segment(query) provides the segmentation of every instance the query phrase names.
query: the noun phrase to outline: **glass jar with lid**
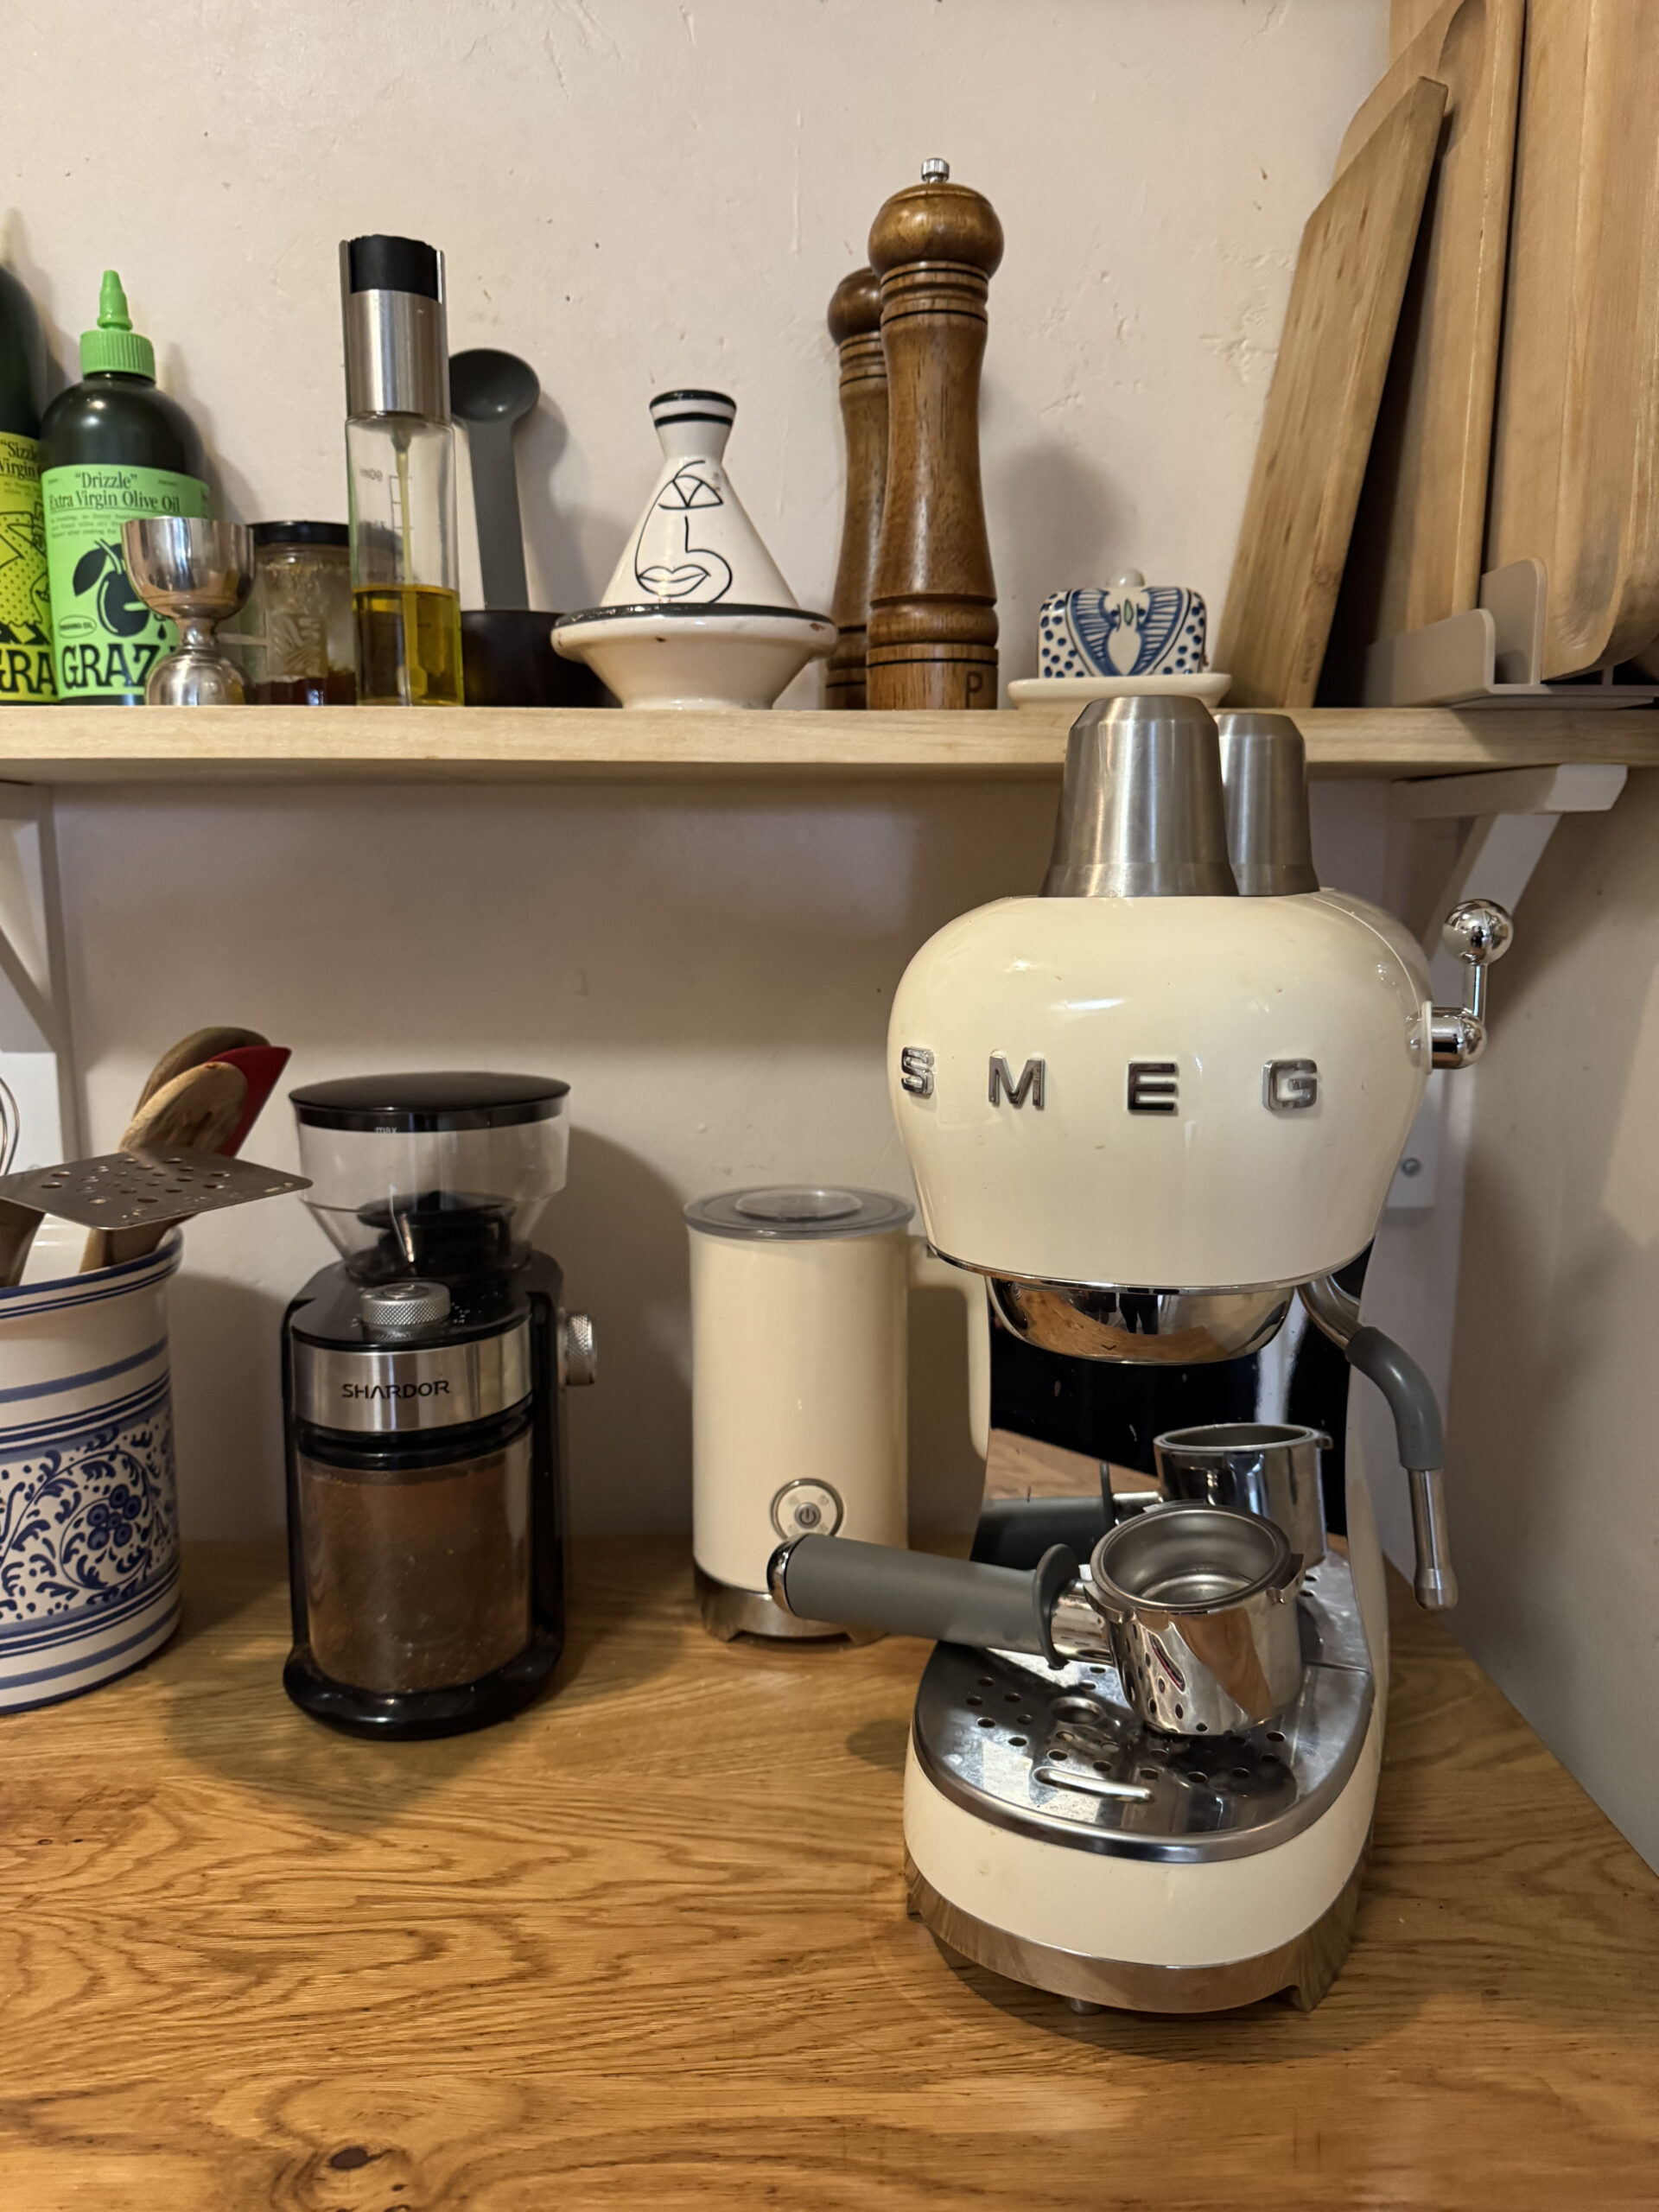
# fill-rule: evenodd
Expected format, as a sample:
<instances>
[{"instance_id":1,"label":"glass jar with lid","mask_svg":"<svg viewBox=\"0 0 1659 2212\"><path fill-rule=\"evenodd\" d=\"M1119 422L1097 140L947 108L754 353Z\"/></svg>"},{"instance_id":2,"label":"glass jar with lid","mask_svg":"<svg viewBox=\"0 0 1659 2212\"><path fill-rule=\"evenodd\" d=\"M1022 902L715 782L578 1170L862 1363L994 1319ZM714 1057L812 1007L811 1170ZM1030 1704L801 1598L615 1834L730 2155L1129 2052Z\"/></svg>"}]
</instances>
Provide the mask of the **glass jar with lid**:
<instances>
[{"instance_id":1,"label":"glass jar with lid","mask_svg":"<svg viewBox=\"0 0 1659 2212\"><path fill-rule=\"evenodd\" d=\"M241 664L249 702L253 704L336 705L355 703L356 688L348 526L342 523L280 520L253 524L255 579L251 598L235 626L222 629L220 638Z\"/></svg>"}]
</instances>

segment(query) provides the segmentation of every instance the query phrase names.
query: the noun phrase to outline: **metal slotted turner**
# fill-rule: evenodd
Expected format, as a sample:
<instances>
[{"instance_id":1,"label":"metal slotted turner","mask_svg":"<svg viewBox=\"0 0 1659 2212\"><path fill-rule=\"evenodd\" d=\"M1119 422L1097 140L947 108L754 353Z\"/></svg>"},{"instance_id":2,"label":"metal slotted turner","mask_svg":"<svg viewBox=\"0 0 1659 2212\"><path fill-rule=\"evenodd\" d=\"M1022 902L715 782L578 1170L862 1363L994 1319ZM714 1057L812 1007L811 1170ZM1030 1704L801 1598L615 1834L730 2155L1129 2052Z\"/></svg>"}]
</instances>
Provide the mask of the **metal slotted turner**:
<instances>
[{"instance_id":1,"label":"metal slotted turner","mask_svg":"<svg viewBox=\"0 0 1659 2212\"><path fill-rule=\"evenodd\" d=\"M309 1179L214 1152L160 1147L139 1147L0 1178L0 1198L95 1229L122 1230L172 1222L309 1187Z\"/></svg>"}]
</instances>

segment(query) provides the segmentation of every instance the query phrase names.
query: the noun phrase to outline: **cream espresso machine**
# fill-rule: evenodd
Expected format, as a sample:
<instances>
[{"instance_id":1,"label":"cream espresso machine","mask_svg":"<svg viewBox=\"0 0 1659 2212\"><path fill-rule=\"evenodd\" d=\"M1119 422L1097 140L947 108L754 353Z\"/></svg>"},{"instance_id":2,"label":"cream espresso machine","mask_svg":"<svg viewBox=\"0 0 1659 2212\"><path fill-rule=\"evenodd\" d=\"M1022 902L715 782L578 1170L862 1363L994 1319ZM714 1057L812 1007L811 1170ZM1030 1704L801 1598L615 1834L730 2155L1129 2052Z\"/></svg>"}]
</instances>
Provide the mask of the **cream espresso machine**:
<instances>
[{"instance_id":1,"label":"cream espresso machine","mask_svg":"<svg viewBox=\"0 0 1659 2212\"><path fill-rule=\"evenodd\" d=\"M1197 701L1162 696L1091 703L1071 729L1054 853L1041 897L1004 899L953 921L918 952L897 991L889 1036L889 1087L933 1250L986 1281L997 1326L1058 1359L1205 1373L1263 1352L1296 1303L1388 1398L1411 1491L1419 1602L1456 1602L1445 1529L1440 1413L1426 1376L1335 1280L1369 1248L1431 1067L1466 1065L1484 1044L1484 969L1511 937L1503 909L1471 900L1449 918L1446 940L1469 963L1466 1005L1434 1007L1415 941L1382 910L1319 887L1311 862L1302 741L1285 716L1209 714ZM967 1562L816 1535L781 1545L770 1565L772 1596L802 1616L939 1638L919 1686L907 1757L904 1817L911 1909L956 1953L1083 2008L1207 2012L1283 1993L1306 2009L1322 1998L1348 1949L1381 1764L1388 1655L1384 1572L1364 1476L1349 1465L1346 1553L1325 1546L1315 1430L1261 1421L1206 1424L1160 1435L1155 1491L987 1506Z\"/></svg>"}]
</instances>

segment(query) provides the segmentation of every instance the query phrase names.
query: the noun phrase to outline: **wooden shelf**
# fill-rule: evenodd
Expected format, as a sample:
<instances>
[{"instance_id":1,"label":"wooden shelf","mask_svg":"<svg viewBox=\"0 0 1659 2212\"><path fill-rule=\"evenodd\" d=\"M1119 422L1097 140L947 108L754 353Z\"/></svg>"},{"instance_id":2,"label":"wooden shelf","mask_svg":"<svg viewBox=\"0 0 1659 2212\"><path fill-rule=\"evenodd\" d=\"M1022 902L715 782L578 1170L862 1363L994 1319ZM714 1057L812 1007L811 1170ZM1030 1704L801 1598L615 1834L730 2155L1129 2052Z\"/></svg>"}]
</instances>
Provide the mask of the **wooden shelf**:
<instances>
[{"instance_id":1,"label":"wooden shelf","mask_svg":"<svg viewBox=\"0 0 1659 2212\"><path fill-rule=\"evenodd\" d=\"M527 781L922 778L1045 779L1058 774L1071 714L1065 709L956 714L684 713L477 709L92 709L67 707L0 709L0 781L53 785L345 780ZM1316 776L1404 778L1582 761L1659 766L1659 711L1588 709L1324 709L1297 711Z\"/></svg>"}]
</instances>

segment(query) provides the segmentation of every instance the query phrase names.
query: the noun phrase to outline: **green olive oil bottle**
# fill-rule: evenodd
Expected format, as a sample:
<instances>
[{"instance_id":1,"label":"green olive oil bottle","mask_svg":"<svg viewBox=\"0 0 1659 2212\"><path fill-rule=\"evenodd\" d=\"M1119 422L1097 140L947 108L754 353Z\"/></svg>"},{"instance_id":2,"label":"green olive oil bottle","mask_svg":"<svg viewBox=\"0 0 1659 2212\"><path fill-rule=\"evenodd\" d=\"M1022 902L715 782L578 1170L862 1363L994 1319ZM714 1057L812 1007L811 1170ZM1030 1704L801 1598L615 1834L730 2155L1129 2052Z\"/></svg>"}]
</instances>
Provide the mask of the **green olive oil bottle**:
<instances>
[{"instance_id":1,"label":"green olive oil bottle","mask_svg":"<svg viewBox=\"0 0 1659 2212\"><path fill-rule=\"evenodd\" d=\"M46 359L39 321L27 291L10 272L0 265L0 706L47 703L54 697L48 592L38 444Z\"/></svg>"},{"instance_id":2,"label":"green olive oil bottle","mask_svg":"<svg viewBox=\"0 0 1659 2212\"><path fill-rule=\"evenodd\" d=\"M58 395L46 410L41 429L41 465L57 690L62 702L142 704L148 672L177 643L175 627L151 613L131 586L122 552L122 526L128 519L148 516L207 517L210 508L200 442L183 409L156 388L154 347L132 328L120 277L111 270L103 276L97 327L80 339L81 381Z\"/></svg>"}]
</instances>

